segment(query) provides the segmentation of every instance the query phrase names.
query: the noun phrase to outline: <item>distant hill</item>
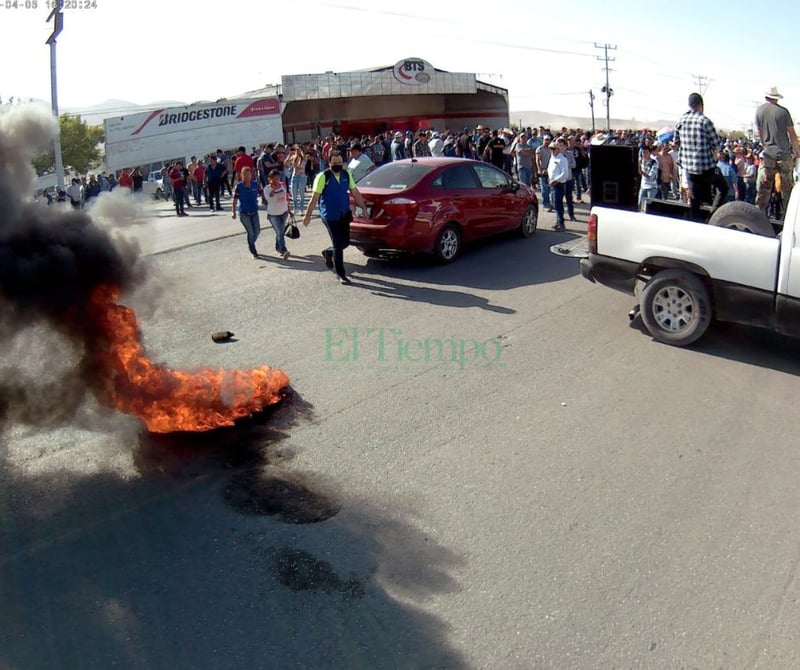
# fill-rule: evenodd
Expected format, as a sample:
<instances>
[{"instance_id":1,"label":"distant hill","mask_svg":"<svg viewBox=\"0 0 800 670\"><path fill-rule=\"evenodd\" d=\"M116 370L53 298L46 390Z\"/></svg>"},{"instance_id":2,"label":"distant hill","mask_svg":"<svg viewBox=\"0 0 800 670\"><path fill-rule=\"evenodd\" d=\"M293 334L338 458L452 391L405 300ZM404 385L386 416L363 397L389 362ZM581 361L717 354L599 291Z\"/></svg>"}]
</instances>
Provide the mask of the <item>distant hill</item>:
<instances>
[{"instance_id":1,"label":"distant hill","mask_svg":"<svg viewBox=\"0 0 800 670\"><path fill-rule=\"evenodd\" d=\"M509 114L510 122L521 127L537 127L541 125L554 131L563 128L592 130L592 124L591 117L576 117L566 116L539 111L517 111L511 110ZM622 119L610 118L612 128L619 129L657 129L667 126L672 126L676 120L657 120ZM595 121L596 130L604 129L606 124L605 116L596 116Z\"/></svg>"},{"instance_id":2,"label":"distant hill","mask_svg":"<svg viewBox=\"0 0 800 670\"><path fill-rule=\"evenodd\" d=\"M59 112L72 115L80 115L83 121L89 125L102 125L104 119L145 112L167 107L183 106L188 103L177 101L158 101L144 105L139 105L126 100L110 99L97 104L80 108L61 108Z\"/></svg>"}]
</instances>

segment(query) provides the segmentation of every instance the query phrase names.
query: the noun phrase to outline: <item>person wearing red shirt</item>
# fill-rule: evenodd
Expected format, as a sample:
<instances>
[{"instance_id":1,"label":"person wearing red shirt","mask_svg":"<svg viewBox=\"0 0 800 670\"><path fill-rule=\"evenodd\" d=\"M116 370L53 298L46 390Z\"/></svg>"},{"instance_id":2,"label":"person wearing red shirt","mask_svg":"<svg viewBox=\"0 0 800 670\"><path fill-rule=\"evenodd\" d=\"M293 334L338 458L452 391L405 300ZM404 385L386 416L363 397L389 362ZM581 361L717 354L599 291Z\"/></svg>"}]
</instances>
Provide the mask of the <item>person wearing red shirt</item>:
<instances>
[{"instance_id":1,"label":"person wearing red shirt","mask_svg":"<svg viewBox=\"0 0 800 670\"><path fill-rule=\"evenodd\" d=\"M183 165L181 161L176 161L173 165L168 174L172 187L177 216L186 216L184 209L185 192L186 182L182 169Z\"/></svg>"},{"instance_id":2,"label":"person wearing red shirt","mask_svg":"<svg viewBox=\"0 0 800 670\"><path fill-rule=\"evenodd\" d=\"M241 169L248 166L254 174L255 172L255 165L253 159L248 155L244 146L240 146L237 151L237 155L234 164L234 173L237 181L241 181Z\"/></svg>"},{"instance_id":3,"label":"person wearing red shirt","mask_svg":"<svg viewBox=\"0 0 800 670\"><path fill-rule=\"evenodd\" d=\"M206 170L201 160L197 164L192 173L193 180L192 182L193 194L195 199L196 205L200 206L202 201L201 199L205 186L205 174ZM206 192L206 202L209 200Z\"/></svg>"},{"instance_id":4,"label":"person wearing red shirt","mask_svg":"<svg viewBox=\"0 0 800 670\"><path fill-rule=\"evenodd\" d=\"M133 187L133 182L132 178L129 173L127 168L124 168L118 179L117 186L128 189L131 192Z\"/></svg>"}]
</instances>

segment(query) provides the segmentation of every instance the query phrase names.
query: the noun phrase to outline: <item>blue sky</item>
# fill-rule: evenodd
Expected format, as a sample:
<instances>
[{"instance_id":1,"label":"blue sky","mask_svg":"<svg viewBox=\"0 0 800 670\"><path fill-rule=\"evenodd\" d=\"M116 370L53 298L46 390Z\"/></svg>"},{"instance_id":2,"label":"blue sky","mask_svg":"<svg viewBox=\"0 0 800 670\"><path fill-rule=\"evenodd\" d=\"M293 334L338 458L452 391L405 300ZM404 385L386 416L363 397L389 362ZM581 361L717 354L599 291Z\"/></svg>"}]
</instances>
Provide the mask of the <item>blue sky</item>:
<instances>
[{"instance_id":1,"label":"blue sky","mask_svg":"<svg viewBox=\"0 0 800 670\"><path fill-rule=\"evenodd\" d=\"M676 0L644 10L638 2L574 0L560 4L559 12L550 11L552 3L506 0L469 4L453 0L386 2L379 0L299 0L261 5L250 0L234 0L208 5L152 0L93 0L95 6L65 10L65 29L57 43L60 107L84 107L113 98L143 104L166 99L190 102L230 96L280 81L281 74L353 70L392 64L406 57L421 57L443 70L472 72L509 89L511 112L535 109L568 116L589 116L589 89L594 90L597 125L606 115L601 87L606 81L599 44L611 44L611 117L642 120L675 119L685 110L688 94L703 87L708 113L719 128L738 129L749 127L755 108L768 88L777 84L796 121L800 116L800 71L790 57L800 22L800 2L787 0L709 2ZM0 97L50 98L49 49L44 43L50 32L43 0L16 0L20 9L0 9L0 60L3 64ZM23 7L38 1L38 9Z\"/></svg>"}]
</instances>

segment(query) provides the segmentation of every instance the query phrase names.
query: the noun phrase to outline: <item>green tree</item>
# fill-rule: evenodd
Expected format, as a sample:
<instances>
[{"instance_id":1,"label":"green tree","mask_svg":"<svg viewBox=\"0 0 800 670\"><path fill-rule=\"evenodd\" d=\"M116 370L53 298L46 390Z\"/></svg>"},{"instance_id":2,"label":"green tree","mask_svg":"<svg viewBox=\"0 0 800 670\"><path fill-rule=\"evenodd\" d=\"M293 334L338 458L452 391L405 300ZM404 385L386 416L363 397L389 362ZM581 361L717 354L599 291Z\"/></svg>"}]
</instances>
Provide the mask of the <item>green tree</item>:
<instances>
[{"instance_id":1,"label":"green tree","mask_svg":"<svg viewBox=\"0 0 800 670\"><path fill-rule=\"evenodd\" d=\"M103 126L89 126L78 116L73 116L66 114L59 117L60 136L63 165L70 166L80 173L85 173L101 156L96 145L104 140ZM35 168L38 174L53 170L55 166L54 150L51 150L36 157L33 162Z\"/></svg>"}]
</instances>

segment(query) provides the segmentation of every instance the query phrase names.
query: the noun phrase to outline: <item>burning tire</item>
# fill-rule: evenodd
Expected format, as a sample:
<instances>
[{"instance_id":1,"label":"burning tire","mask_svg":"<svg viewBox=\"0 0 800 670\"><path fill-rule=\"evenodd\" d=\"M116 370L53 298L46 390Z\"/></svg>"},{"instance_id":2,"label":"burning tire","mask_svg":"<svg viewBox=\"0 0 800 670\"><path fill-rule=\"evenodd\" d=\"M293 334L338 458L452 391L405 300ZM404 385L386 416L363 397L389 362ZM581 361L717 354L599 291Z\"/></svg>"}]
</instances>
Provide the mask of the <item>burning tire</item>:
<instances>
[{"instance_id":1,"label":"burning tire","mask_svg":"<svg viewBox=\"0 0 800 670\"><path fill-rule=\"evenodd\" d=\"M444 226L437 237L434 249L434 254L440 263L449 263L455 260L461 252L461 235L459 229L453 224L449 224Z\"/></svg>"}]
</instances>

